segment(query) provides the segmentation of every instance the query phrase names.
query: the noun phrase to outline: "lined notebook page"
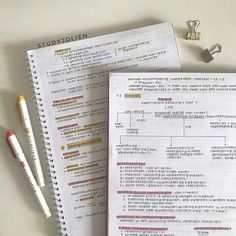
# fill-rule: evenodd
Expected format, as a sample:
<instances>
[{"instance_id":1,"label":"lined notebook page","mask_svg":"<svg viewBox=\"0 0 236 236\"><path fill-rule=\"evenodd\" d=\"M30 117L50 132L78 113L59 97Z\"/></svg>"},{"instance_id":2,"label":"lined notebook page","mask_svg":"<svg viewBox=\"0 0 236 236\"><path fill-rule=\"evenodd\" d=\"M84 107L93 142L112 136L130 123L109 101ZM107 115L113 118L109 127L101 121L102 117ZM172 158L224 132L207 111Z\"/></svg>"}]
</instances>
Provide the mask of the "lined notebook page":
<instances>
[{"instance_id":1,"label":"lined notebook page","mask_svg":"<svg viewBox=\"0 0 236 236\"><path fill-rule=\"evenodd\" d=\"M108 213L109 236L153 235L164 236L198 236L202 235L227 236L236 236L236 135L236 74L186 73L114 73L110 75L109 112L109 207Z\"/></svg>"},{"instance_id":2,"label":"lined notebook page","mask_svg":"<svg viewBox=\"0 0 236 236\"><path fill-rule=\"evenodd\" d=\"M173 29L171 23L164 23L131 30L50 47L28 51L28 57L39 111L41 119L42 130L44 134L45 146L47 150L51 176L54 190L54 195L57 201L57 212L60 224L60 230L63 235L82 236L102 236L106 235L107 181L107 152L108 130L108 73L115 71L129 72L134 71L180 71L180 64Z\"/></svg>"}]
</instances>

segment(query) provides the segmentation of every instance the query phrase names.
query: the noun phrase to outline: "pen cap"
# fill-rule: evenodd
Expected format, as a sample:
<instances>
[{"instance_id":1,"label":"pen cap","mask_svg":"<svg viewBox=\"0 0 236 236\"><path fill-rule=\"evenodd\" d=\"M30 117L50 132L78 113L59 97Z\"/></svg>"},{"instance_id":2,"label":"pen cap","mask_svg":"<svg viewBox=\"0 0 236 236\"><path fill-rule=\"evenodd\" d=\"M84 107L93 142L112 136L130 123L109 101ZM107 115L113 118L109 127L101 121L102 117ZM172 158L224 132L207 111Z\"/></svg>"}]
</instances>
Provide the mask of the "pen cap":
<instances>
[{"instance_id":1,"label":"pen cap","mask_svg":"<svg viewBox=\"0 0 236 236\"><path fill-rule=\"evenodd\" d=\"M22 152L22 150L16 137L13 131L11 130L9 130L6 135L6 137L10 146L12 151L13 151L15 157L17 158L17 154Z\"/></svg>"},{"instance_id":2,"label":"pen cap","mask_svg":"<svg viewBox=\"0 0 236 236\"><path fill-rule=\"evenodd\" d=\"M6 134L6 141L14 158L16 158L17 160L17 158L13 149L8 139L9 136L14 135L14 132L11 130L9 130Z\"/></svg>"},{"instance_id":3,"label":"pen cap","mask_svg":"<svg viewBox=\"0 0 236 236\"><path fill-rule=\"evenodd\" d=\"M19 96L18 99L18 104L21 117L23 121L29 120L29 115L27 107L25 98L23 97L25 96Z\"/></svg>"}]
</instances>

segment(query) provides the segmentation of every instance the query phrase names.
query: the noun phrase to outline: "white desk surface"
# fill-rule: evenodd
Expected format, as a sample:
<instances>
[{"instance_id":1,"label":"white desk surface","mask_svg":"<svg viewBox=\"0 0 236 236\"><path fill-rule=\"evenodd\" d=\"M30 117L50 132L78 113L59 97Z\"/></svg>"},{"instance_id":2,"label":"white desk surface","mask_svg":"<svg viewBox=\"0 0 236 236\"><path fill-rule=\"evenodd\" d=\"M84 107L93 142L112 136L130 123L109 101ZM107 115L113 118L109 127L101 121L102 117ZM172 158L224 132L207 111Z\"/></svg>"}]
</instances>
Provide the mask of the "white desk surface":
<instances>
[{"instance_id":1,"label":"white desk surface","mask_svg":"<svg viewBox=\"0 0 236 236\"><path fill-rule=\"evenodd\" d=\"M59 0L55 1L41 0L0 0L0 135L0 187L1 191L0 198L0 236L7 236L23 235L28 236L56 236L57 232L53 218L46 220L40 209L34 196L15 160L11 156L5 141L6 130L13 129L17 135L26 153L29 152L23 130L16 107L16 99L18 95L25 95L28 99L28 104L30 108L34 129L37 130L37 118L34 112L34 105L30 90L25 57L26 50L37 47L37 43L69 35L87 32L89 37L167 21L173 22L176 33L182 65L183 72L236 72L236 0L121 0L73 0L67 1ZM221 43L223 47L223 52L215 56L215 60L209 64L202 62L199 55L202 49L210 47L216 43ZM184 39L188 27L186 22L192 19L197 19L202 22L198 30L202 33L200 41L188 41ZM50 195L47 187L43 190L51 207ZM37 142L41 138L36 134Z\"/></svg>"}]
</instances>

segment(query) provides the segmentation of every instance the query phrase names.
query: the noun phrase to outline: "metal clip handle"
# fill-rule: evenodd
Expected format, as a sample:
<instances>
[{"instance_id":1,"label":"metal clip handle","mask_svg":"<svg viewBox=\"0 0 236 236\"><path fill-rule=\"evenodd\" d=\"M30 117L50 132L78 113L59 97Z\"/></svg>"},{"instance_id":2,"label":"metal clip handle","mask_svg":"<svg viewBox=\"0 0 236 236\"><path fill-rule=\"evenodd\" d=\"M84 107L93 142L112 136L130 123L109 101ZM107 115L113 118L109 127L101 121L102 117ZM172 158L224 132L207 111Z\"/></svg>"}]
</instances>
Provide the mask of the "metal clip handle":
<instances>
[{"instance_id":1,"label":"metal clip handle","mask_svg":"<svg viewBox=\"0 0 236 236\"><path fill-rule=\"evenodd\" d=\"M210 50L209 50L211 55L214 55L216 53L220 53L222 50L222 46L219 44L214 45Z\"/></svg>"},{"instance_id":2,"label":"metal clip handle","mask_svg":"<svg viewBox=\"0 0 236 236\"><path fill-rule=\"evenodd\" d=\"M188 23L190 27L190 32L195 33L196 33L198 28L200 24L200 21L198 20L192 20L188 22Z\"/></svg>"}]
</instances>

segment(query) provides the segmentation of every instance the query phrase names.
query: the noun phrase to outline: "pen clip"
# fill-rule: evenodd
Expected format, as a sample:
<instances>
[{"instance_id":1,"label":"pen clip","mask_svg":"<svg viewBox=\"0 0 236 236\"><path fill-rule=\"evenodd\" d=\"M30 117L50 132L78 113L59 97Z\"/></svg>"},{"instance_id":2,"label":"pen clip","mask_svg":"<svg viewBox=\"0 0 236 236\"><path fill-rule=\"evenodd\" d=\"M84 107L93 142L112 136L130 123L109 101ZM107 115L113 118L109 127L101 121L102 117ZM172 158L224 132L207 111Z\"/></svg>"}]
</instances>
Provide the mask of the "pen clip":
<instances>
[{"instance_id":1,"label":"pen clip","mask_svg":"<svg viewBox=\"0 0 236 236\"><path fill-rule=\"evenodd\" d=\"M21 114L19 106L18 101L16 103L17 107L17 111L19 112L17 112L21 123L23 123L22 115Z\"/></svg>"}]
</instances>

